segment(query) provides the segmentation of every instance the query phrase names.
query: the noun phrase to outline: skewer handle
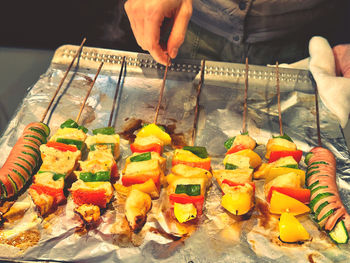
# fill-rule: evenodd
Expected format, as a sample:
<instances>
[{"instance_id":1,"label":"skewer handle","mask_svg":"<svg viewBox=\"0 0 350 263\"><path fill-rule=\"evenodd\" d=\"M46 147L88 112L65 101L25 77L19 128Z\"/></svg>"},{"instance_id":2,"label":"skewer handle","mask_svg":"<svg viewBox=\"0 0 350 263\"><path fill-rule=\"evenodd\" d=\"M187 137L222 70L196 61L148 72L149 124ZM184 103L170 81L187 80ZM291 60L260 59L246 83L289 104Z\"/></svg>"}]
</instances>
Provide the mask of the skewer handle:
<instances>
[{"instance_id":1,"label":"skewer handle","mask_svg":"<svg viewBox=\"0 0 350 263\"><path fill-rule=\"evenodd\" d=\"M111 112L108 124L109 128L111 126L114 113L115 110L116 100L119 93L119 91L121 80L122 75L124 71L125 64L125 60L126 58L124 55L121 65L121 67L118 80L116 89L115 94L113 101L112 109Z\"/></svg>"},{"instance_id":2,"label":"skewer handle","mask_svg":"<svg viewBox=\"0 0 350 263\"><path fill-rule=\"evenodd\" d=\"M86 40L86 38L84 38L80 45L69 66L66 71L57 88L53 96L40 121L41 122L43 122L49 110L52 105L52 104L58 93L66 78L71 68L75 61L75 60L78 56L79 55Z\"/></svg>"},{"instance_id":3,"label":"skewer handle","mask_svg":"<svg viewBox=\"0 0 350 263\"><path fill-rule=\"evenodd\" d=\"M317 132L318 140L318 144L321 148L322 146L321 136L320 127L320 123L319 112L318 95L318 90L316 85L315 88L315 99L316 115Z\"/></svg>"},{"instance_id":4,"label":"skewer handle","mask_svg":"<svg viewBox=\"0 0 350 263\"><path fill-rule=\"evenodd\" d=\"M203 59L201 64L200 75L200 79L198 85L196 99L196 103L194 117L193 127L192 131L191 142L190 146L194 146L195 138L195 137L197 126L199 111L199 98L202 86L204 82L204 75L205 63L205 59Z\"/></svg>"},{"instance_id":5,"label":"skewer handle","mask_svg":"<svg viewBox=\"0 0 350 263\"><path fill-rule=\"evenodd\" d=\"M247 106L247 101L248 83L248 73L249 69L248 62L248 57L246 57L245 64L245 90L244 103L243 120L243 124L242 131L244 134L247 130L246 128L246 124Z\"/></svg>"},{"instance_id":6,"label":"skewer handle","mask_svg":"<svg viewBox=\"0 0 350 263\"><path fill-rule=\"evenodd\" d=\"M276 65L276 83L277 91L278 107L279 119L280 135L284 135L283 134L282 119L281 112L280 95L280 91L279 78L279 68L278 66L279 64L277 60Z\"/></svg>"},{"instance_id":7,"label":"skewer handle","mask_svg":"<svg viewBox=\"0 0 350 263\"><path fill-rule=\"evenodd\" d=\"M82 112L86 103L87 100L89 96L94 85L97 78L104 63L105 62L102 62L99 67L96 74L95 75L93 82L91 84L87 94L86 95L82 104L80 108L80 110L75 121L78 123Z\"/></svg>"},{"instance_id":8,"label":"skewer handle","mask_svg":"<svg viewBox=\"0 0 350 263\"><path fill-rule=\"evenodd\" d=\"M158 104L156 110L155 116L154 118L154 122L152 123L156 124L157 123L158 115L159 115L159 111L162 99L165 86L166 79L167 75L168 69L169 64L171 64L170 60L170 56L168 55L167 59L167 63L164 74L163 79L162 85L159 97Z\"/></svg>"}]
</instances>

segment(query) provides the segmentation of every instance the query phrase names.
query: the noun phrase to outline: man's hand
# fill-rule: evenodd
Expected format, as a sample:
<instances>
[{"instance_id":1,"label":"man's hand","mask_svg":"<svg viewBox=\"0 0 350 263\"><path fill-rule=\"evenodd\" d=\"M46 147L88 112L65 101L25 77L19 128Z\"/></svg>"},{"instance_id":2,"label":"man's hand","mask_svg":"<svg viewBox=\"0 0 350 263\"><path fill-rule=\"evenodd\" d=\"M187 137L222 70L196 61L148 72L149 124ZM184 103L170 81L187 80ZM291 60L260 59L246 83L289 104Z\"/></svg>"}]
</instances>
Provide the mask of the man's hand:
<instances>
[{"instance_id":1,"label":"man's hand","mask_svg":"<svg viewBox=\"0 0 350 263\"><path fill-rule=\"evenodd\" d=\"M336 68L336 72L338 76L343 76L347 78L350 78L350 44L341 44L343 45L338 45L334 47L333 46L333 51L335 60Z\"/></svg>"},{"instance_id":2,"label":"man's hand","mask_svg":"<svg viewBox=\"0 0 350 263\"><path fill-rule=\"evenodd\" d=\"M184 40L187 28L187 26L192 14L192 0L128 0L125 4L125 9L127 14L135 37L138 44L143 50L147 50L157 62L166 65L167 63L167 52L171 58L175 58L180 47ZM167 50L163 50L159 43L160 37L160 30L164 18L169 18L173 19L173 24L167 45Z\"/></svg>"}]
</instances>

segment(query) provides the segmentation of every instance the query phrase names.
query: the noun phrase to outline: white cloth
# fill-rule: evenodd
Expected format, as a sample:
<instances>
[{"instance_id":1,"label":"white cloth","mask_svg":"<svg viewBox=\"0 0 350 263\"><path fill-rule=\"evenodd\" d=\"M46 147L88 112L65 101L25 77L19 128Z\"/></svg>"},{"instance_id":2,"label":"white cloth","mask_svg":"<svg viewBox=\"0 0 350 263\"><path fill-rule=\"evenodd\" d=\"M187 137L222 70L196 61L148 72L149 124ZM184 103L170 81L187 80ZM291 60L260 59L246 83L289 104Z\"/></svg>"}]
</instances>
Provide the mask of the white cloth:
<instances>
[{"instance_id":1,"label":"white cloth","mask_svg":"<svg viewBox=\"0 0 350 263\"><path fill-rule=\"evenodd\" d=\"M350 108L350 78L336 77L335 61L333 52L327 40L324 38L316 36L312 38L309 43L309 53L310 55L309 68L317 84L319 94L325 106L334 114L338 117L338 118L343 129L345 127L349 118Z\"/></svg>"},{"instance_id":2,"label":"white cloth","mask_svg":"<svg viewBox=\"0 0 350 263\"><path fill-rule=\"evenodd\" d=\"M345 128L349 118L350 108L350 78L336 77L336 71L334 55L331 47L326 39L322 37L316 36L309 41L309 51L310 57L292 64L282 64L279 66L283 67L301 69L309 69L311 72L316 82L320 98L326 107L338 118L342 128Z\"/></svg>"}]
</instances>

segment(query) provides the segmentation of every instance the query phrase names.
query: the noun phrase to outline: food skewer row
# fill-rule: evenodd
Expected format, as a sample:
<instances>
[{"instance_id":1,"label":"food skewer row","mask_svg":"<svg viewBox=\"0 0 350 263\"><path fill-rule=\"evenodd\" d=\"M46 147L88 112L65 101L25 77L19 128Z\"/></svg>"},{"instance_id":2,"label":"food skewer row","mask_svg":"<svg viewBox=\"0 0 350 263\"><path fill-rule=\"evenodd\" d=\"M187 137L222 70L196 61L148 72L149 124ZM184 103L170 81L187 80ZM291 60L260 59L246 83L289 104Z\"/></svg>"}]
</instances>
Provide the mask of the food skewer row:
<instances>
[{"instance_id":1,"label":"food skewer row","mask_svg":"<svg viewBox=\"0 0 350 263\"><path fill-rule=\"evenodd\" d=\"M320 132L317 87L315 87L316 115L318 142L319 146L312 149L305 157L305 163L307 166L306 183L308 188L311 192L311 196L310 207L313 214L313 219L316 221L320 228L325 230L333 241L338 244L344 244L348 242L349 237L348 232L350 229L350 217L343 204L340 197L336 182L336 161L332 152L322 147Z\"/></svg>"},{"instance_id":2,"label":"food skewer row","mask_svg":"<svg viewBox=\"0 0 350 263\"><path fill-rule=\"evenodd\" d=\"M169 198L170 209L171 213L179 223L191 222L195 222L202 216L206 193L211 184L212 175L210 171L211 169L211 159L208 154L205 147L197 146L185 146L181 149L176 149L173 156L171 173L167 175L167 181L168 185L167 190L167 194Z\"/></svg>"},{"instance_id":3,"label":"food skewer row","mask_svg":"<svg viewBox=\"0 0 350 263\"><path fill-rule=\"evenodd\" d=\"M75 212L79 215L86 224L92 224L98 222L101 213L100 209L105 209L113 196L113 188L112 183L116 181L119 177L116 160L119 156L119 135L115 134L114 129L110 127L106 128L101 128L93 131L94 135L92 136L88 136L85 142L89 151L87 160L83 161L79 161L80 169L79 171L74 171L77 181L75 181L70 189L74 203L76 204Z\"/></svg>"},{"instance_id":4,"label":"food skewer row","mask_svg":"<svg viewBox=\"0 0 350 263\"><path fill-rule=\"evenodd\" d=\"M243 215L249 212L254 205L255 185L252 179L253 170L260 166L261 162L260 156L253 151L256 146L256 142L248 134L246 127L247 104L248 84L248 58L246 58L245 83L245 94L243 116L242 134L236 136L228 139L225 143L225 145L227 152L223 162L226 168L222 170L214 170L213 174L217 181L223 193L221 204L226 210L235 215Z\"/></svg>"},{"instance_id":5,"label":"food skewer row","mask_svg":"<svg viewBox=\"0 0 350 263\"><path fill-rule=\"evenodd\" d=\"M145 126L137 133L134 143L130 145L131 150L133 154L126 159L125 167L122 172L122 177L121 184L114 184L115 188L118 193L122 193L126 196L125 207L125 216L130 228L133 232L138 233L143 227L147 219L147 214L152 206L152 199L156 199L159 198L161 187L164 182L164 175L166 167L166 159L162 157L163 147L171 143L171 137L164 131L162 127L152 123Z\"/></svg>"},{"instance_id":6,"label":"food skewer row","mask_svg":"<svg viewBox=\"0 0 350 263\"><path fill-rule=\"evenodd\" d=\"M41 216L46 216L57 208L57 206L66 203L66 197L64 191L66 182L73 179L71 176L73 171L79 166L78 160L81 160L82 153L85 149L86 129L85 127L79 127L77 123L72 120L68 120L61 124L60 128L50 139L48 143L40 146L42 160L42 164L38 172L34 175L33 182L29 189L29 193L38 211Z\"/></svg>"},{"instance_id":7,"label":"food skewer row","mask_svg":"<svg viewBox=\"0 0 350 263\"><path fill-rule=\"evenodd\" d=\"M249 212L254 207L255 185L252 180L253 170L259 167L262 161L259 155L253 151L255 149L256 143L254 139L253 139L247 134L240 134L226 141L225 145L228 150L223 161L226 169L218 170L214 170L213 174L222 190L223 194L221 204L226 210L235 215L243 215Z\"/></svg>"},{"instance_id":8,"label":"food skewer row","mask_svg":"<svg viewBox=\"0 0 350 263\"><path fill-rule=\"evenodd\" d=\"M171 143L171 137L165 131L163 127L156 125L157 120L165 86L168 69L170 62L170 57L168 57L168 62L165 69L162 85L155 113L154 122L143 127L137 134L135 140L130 146L133 155L126 159L125 167L122 172L122 184L114 184L115 188L118 193L122 193L126 196L125 207L125 216L129 226L133 232L138 233L143 227L147 219L147 214L151 208L153 199L159 198L160 188L164 181L164 176L166 159L161 156L163 150L163 146L167 145Z\"/></svg>"},{"instance_id":9,"label":"food skewer row","mask_svg":"<svg viewBox=\"0 0 350 263\"><path fill-rule=\"evenodd\" d=\"M296 145L288 135L283 133L280 100L279 78L278 61L276 64L276 70L278 106L280 132L280 136L273 136L268 142L266 146L266 153L265 158L269 160L269 163L263 163L254 174L255 179L265 178L264 191L266 201L270 203L269 209L270 213L281 215L279 223L280 234L279 239L283 242L299 242L309 240L310 236L306 230L295 216L309 212L310 210L307 205L310 200L310 191L304 188L305 182L305 172L299 168L298 164L302 155L302 151L298 150Z\"/></svg>"},{"instance_id":10,"label":"food skewer row","mask_svg":"<svg viewBox=\"0 0 350 263\"><path fill-rule=\"evenodd\" d=\"M64 204L66 201L66 196L64 192L67 186L66 185L69 181L73 181L72 173L79 165L78 160L80 160L86 149L85 141L87 136L86 134L88 130L84 126L79 126L77 122L70 119L62 123L59 130L52 136L47 144L40 146L41 155L43 162L37 174L34 176L33 183L29 189L29 193L41 216L45 216L54 211L58 205ZM82 110L94 84L103 64L103 61L98 70L81 107L77 119L79 120Z\"/></svg>"},{"instance_id":11,"label":"food skewer row","mask_svg":"<svg viewBox=\"0 0 350 263\"><path fill-rule=\"evenodd\" d=\"M210 173L211 167L211 158L209 157L205 147L193 146L195 141L195 137L197 126L199 102L199 98L202 86L204 82L204 78L205 60L202 60L200 74L200 78L197 89L196 103L192 133L190 146L186 146L181 149L176 149L173 156L171 173L167 177L167 181L168 185L167 190L167 194L169 198L169 205L170 213L179 223L183 223L187 222L191 224L197 221L201 216L203 212L204 203L207 190L211 184L212 174Z\"/></svg>"},{"instance_id":12,"label":"food skewer row","mask_svg":"<svg viewBox=\"0 0 350 263\"><path fill-rule=\"evenodd\" d=\"M124 55L122 62L112 107L107 127L97 129L93 130L93 136L88 136L85 142L89 151L88 154L87 160L83 161L79 161L80 166L80 170L74 172L77 179L72 185L70 189L72 196L72 198L76 206L74 212L79 215L85 224L91 225L99 221L101 213L101 209L105 209L107 205L113 197L113 188L112 183L115 183L119 178L118 168L116 162L119 157L120 151L120 140L119 136L111 126L114 114L116 102L125 65L125 57Z\"/></svg>"},{"instance_id":13,"label":"food skewer row","mask_svg":"<svg viewBox=\"0 0 350 263\"><path fill-rule=\"evenodd\" d=\"M16 198L23 188L31 178L33 174L40 164L41 161L39 147L46 142L50 132L49 127L45 124L43 122L64 81L81 50L86 40L85 38L84 38L73 59L66 71L57 88L41 118L41 122L33 122L26 126L21 136L12 149L6 161L0 170L0 201Z\"/></svg>"}]
</instances>

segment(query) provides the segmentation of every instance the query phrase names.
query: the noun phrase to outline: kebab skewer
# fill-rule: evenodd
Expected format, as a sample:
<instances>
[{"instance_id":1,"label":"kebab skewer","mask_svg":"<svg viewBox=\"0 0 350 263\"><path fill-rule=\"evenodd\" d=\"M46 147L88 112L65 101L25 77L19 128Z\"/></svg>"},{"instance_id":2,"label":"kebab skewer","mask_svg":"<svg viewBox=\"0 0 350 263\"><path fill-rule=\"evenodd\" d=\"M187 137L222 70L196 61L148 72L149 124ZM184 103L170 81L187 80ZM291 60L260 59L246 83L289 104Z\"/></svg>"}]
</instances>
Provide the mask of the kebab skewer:
<instances>
[{"instance_id":1,"label":"kebab skewer","mask_svg":"<svg viewBox=\"0 0 350 263\"><path fill-rule=\"evenodd\" d=\"M222 190L223 194L221 204L226 210L235 215L243 215L249 212L254 207L255 185L252 180L253 170L259 167L262 161L259 155L253 151L256 146L256 141L248 135L248 132L246 127L248 82L248 73L249 69L248 64L248 58L246 58L245 81L245 92L243 118L243 122L242 133L232 138L228 139L225 143L225 147L227 148L227 152L223 162L225 166L225 170L214 170L213 174Z\"/></svg>"},{"instance_id":2,"label":"kebab skewer","mask_svg":"<svg viewBox=\"0 0 350 263\"><path fill-rule=\"evenodd\" d=\"M41 162L39 147L45 143L50 133L50 129L44 122L45 118L64 82L77 57L79 56L86 39L84 38L76 53L66 71L48 105L43 114L40 122L33 122L26 126L22 134L11 151L6 161L0 170L0 204L7 200L13 200L19 196L23 191L24 187L30 182L33 174L37 169ZM7 211L10 209L11 205L7 206ZM5 211L1 216L6 213Z\"/></svg>"},{"instance_id":3,"label":"kebab skewer","mask_svg":"<svg viewBox=\"0 0 350 263\"><path fill-rule=\"evenodd\" d=\"M98 75L104 63L102 62L88 91L80 108L80 110L75 121L70 119L61 124L60 129L52 136L47 144L40 146L41 155L43 162L38 172L33 179L33 183L29 189L29 193L41 216L46 216L55 210L60 205L66 203L66 197L64 193L68 181L73 180L72 173L79 165L78 160L81 159L82 154L86 149L85 141L87 136L86 134L88 130L84 127L78 125L79 120L87 99L94 85Z\"/></svg>"},{"instance_id":4,"label":"kebab skewer","mask_svg":"<svg viewBox=\"0 0 350 263\"><path fill-rule=\"evenodd\" d=\"M193 146L195 141L195 136L197 127L199 103L199 97L204 80L205 60L202 60L201 67L200 78L197 90L197 97L195 111L195 116L193 126L190 146L185 146L181 149L176 149L173 156L171 173L167 175L167 182L168 184L167 191L170 213L177 222L191 225L196 223L200 218L203 212L205 197L207 190L211 184L212 175L211 172L211 159L208 154L205 147L197 146ZM179 233L183 235L187 233Z\"/></svg>"},{"instance_id":5,"label":"kebab skewer","mask_svg":"<svg viewBox=\"0 0 350 263\"><path fill-rule=\"evenodd\" d=\"M343 244L347 243L349 239L350 221L350 217L340 197L336 182L336 161L332 152L322 146L320 129L317 86L315 88L316 120L317 126L318 146L313 148L305 157L305 164L307 165L306 184L311 193L311 197L310 206L314 221L318 224L320 228L326 231L334 243Z\"/></svg>"},{"instance_id":6,"label":"kebab skewer","mask_svg":"<svg viewBox=\"0 0 350 263\"><path fill-rule=\"evenodd\" d=\"M278 105L280 135L274 137L269 140L266 146L267 150L265 158L270 160L268 164L262 164L260 168L253 174L256 179L265 178L264 187L264 192L266 200L270 203L269 211L274 214L280 214L279 229L279 239L283 242L300 242L310 240L310 235L295 216L307 213L311 210L307 205L310 200L310 191L304 188L305 182L305 172L297 167L303 152L298 150L296 145L289 136L283 133L281 108L280 101L279 72L278 61L276 64L276 82Z\"/></svg>"},{"instance_id":7,"label":"kebab skewer","mask_svg":"<svg viewBox=\"0 0 350 263\"><path fill-rule=\"evenodd\" d=\"M130 146L130 148L133 154L127 158L122 174L121 184L115 184L114 187L118 193L123 193L126 197L124 210L126 219L130 228L133 232L138 233L143 227L147 219L147 214L152 206L152 199L158 199L161 187L164 181L165 166L166 160L162 155L163 147L171 143L171 137L165 131L162 126L156 125L165 86L167 73L170 62L170 57L168 61L164 74L158 102L153 123L144 126L137 134L135 140Z\"/></svg>"},{"instance_id":8,"label":"kebab skewer","mask_svg":"<svg viewBox=\"0 0 350 263\"><path fill-rule=\"evenodd\" d=\"M80 170L74 172L77 178L77 181L73 183L70 190L74 202L76 205L74 212L78 214L85 224L90 225L99 221L101 213L100 209L105 209L107 205L110 201L113 195L113 190L112 183L118 180L119 176L116 161L119 157L120 151L120 140L119 135L115 133L114 127L112 127L112 122L115 111L115 105L119 91L121 80L125 66L125 57L123 57L120 71L109 119L107 127L97 129L93 130L93 136L88 136L85 142L89 151L88 154L87 160L83 161L79 161L80 165Z\"/></svg>"}]
</instances>

